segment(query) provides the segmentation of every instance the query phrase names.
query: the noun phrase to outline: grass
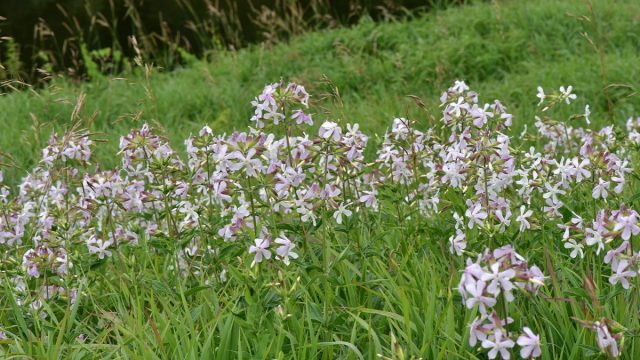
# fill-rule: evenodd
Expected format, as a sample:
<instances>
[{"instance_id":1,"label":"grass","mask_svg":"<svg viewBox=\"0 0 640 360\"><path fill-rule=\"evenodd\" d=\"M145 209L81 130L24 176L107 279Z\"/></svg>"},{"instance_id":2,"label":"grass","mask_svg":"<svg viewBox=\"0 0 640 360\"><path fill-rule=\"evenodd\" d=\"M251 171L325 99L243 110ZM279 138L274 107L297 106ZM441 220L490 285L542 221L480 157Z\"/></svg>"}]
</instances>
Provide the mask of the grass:
<instances>
[{"instance_id":1,"label":"grass","mask_svg":"<svg viewBox=\"0 0 640 360\"><path fill-rule=\"evenodd\" d=\"M420 18L394 23L377 24L366 20L353 28L307 34L271 48L257 46L234 53L221 53L209 63L195 61L186 68L167 73L156 69L147 80L142 71L119 78L101 79L78 86L57 78L48 89L37 93L25 91L0 97L0 125L4 130L0 136L0 148L15 158L18 165L28 169L51 131L63 129L69 120L80 93L87 95L83 110L85 119L96 115L90 129L103 134L108 143L101 147L100 159L110 166L120 136L143 121L156 122L163 127L173 144L180 147L183 139L206 123L221 132L246 127L251 111L249 103L265 84L282 79L302 82L315 94L332 94L322 78L326 76L338 89L342 99L332 98L322 103L327 113L315 116L360 123L366 132L383 132L390 118L401 115L424 119L423 114L406 95L420 96L430 108L436 107L438 94L456 79L464 79L487 99L499 98L516 116L516 130L531 122L536 107L535 90L538 85L549 89L572 83L580 97L579 105L589 98L595 119L607 121L606 103L599 68L599 57L581 33L586 32L603 48L608 84L614 84L610 91L615 107L614 121L620 124L637 109L640 97L632 96L640 85L640 37L638 33L640 5L633 1L621 1L612 6L597 0L594 5L596 32L590 22L578 20L580 16L591 16L584 1L542 1L530 2L510 1L456 7ZM9 172L8 177L14 180L25 172Z\"/></svg>"},{"instance_id":2,"label":"grass","mask_svg":"<svg viewBox=\"0 0 640 360\"><path fill-rule=\"evenodd\" d=\"M465 6L398 23L376 24L366 21L353 28L308 34L268 49L260 47L220 55L208 63L194 61L186 68L168 73L132 74L120 79L100 79L78 87L58 79L45 91L12 93L0 98L0 146L23 169L32 166L50 131L67 126L80 92L86 95L82 113L91 129L108 142L99 146L98 161L106 169L116 163L117 138L145 120L159 125L177 149L188 135L208 123L217 133L246 128L251 112L249 102L266 84L282 78L300 81L316 96L315 102L324 110L316 115L344 122L359 122L366 133L382 133L394 116L409 116L425 127L433 124L439 93L455 79L465 79L486 100L498 98L515 114L515 133L532 122L536 108L535 87L555 88L572 83L580 97L574 107L559 111L558 118L582 109L589 99L595 124L620 124L640 108L640 97L633 95L640 86L640 3L595 1L598 33L594 35L589 24L575 18L589 13L584 2L543 0L532 2L497 2ZM454 289L460 275L445 250L451 219L389 225L382 214L374 219L360 219L356 213L352 222L368 223L359 230L334 235L328 275L315 265L262 272L240 261L227 264L230 280L222 285L198 285L186 289L167 267L167 261L143 251L146 244L100 264L109 276L99 288L93 283L82 284L80 301L68 308L47 308L48 319L34 318L3 296L0 322L24 341L2 343L0 355L42 359L119 358L139 359L317 358L376 359L379 353L390 358L473 359L478 354L467 346L467 323L476 315L462 306L460 297ZM569 265L563 250L547 252L546 247L558 247L559 239L527 239L528 255L551 279L550 292L559 299L570 297L576 301L549 301L539 298L516 300L515 322L535 327L542 334L544 359L580 359L599 354L592 335L570 319L585 312L590 299L584 288L582 274ZM604 292L609 287L597 268L593 279L604 313L636 332L640 329L637 301L618 291ZM607 76L614 107L611 121L608 117L598 54L580 33L584 30L602 41ZM633 336L627 338L625 357L640 358L640 345ZM405 95L416 95L425 101L427 114ZM399 252L405 236L421 241ZM25 173L22 169L7 170L11 182ZM86 343L75 340L83 333L92 340ZM284 316L277 311L278 304L285 304ZM80 268L77 273L94 271Z\"/></svg>"}]
</instances>

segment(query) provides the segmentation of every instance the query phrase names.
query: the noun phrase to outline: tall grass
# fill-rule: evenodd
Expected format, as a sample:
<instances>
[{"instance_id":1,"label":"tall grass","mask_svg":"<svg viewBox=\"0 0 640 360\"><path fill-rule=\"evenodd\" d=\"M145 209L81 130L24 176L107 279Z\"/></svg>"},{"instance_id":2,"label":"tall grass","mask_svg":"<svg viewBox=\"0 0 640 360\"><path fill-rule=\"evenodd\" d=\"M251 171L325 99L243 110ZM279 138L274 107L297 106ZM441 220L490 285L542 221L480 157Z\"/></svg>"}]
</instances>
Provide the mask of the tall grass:
<instances>
[{"instance_id":1,"label":"tall grass","mask_svg":"<svg viewBox=\"0 0 640 360\"><path fill-rule=\"evenodd\" d=\"M264 83L282 77L310 84L310 91L331 99L323 104L323 116L339 120L358 116L365 131L382 133L388 118L400 114L431 121L408 95L421 97L428 109L436 106L437 91L459 77L475 84L475 88L490 98L500 96L504 102L516 107L515 129L520 130L533 119L535 104L531 97L538 85L554 86L559 82L573 84L590 102L595 122L605 121L609 110L600 75L600 61L604 58L608 80L608 90L616 120L631 116L638 103L640 39L634 35L639 21L634 15L639 5L631 1L610 6L604 1L594 2L594 13L598 20L600 36L606 38L599 55L581 33L592 34L591 24L576 17L593 15L582 1L557 2L544 1L530 4L515 2L473 5L456 8L409 21L381 24L365 20L353 28L311 33L292 39L289 43L266 47L262 45L235 52L221 52L208 62L194 61L184 68L169 73L157 68L147 69L135 67L132 74L100 79L78 86L57 77L44 91L19 93L1 97L0 123L5 130L0 137L0 147L26 169L32 165L43 138L52 131L64 128L80 93L86 94L85 115L92 118L91 129L109 141L100 157L108 164L117 144L117 137L142 120L156 122L175 144L207 123L223 132L248 124L249 110L235 105L249 103L253 95ZM327 79L338 89L337 93L332 90Z\"/></svg>"}]
</instances>

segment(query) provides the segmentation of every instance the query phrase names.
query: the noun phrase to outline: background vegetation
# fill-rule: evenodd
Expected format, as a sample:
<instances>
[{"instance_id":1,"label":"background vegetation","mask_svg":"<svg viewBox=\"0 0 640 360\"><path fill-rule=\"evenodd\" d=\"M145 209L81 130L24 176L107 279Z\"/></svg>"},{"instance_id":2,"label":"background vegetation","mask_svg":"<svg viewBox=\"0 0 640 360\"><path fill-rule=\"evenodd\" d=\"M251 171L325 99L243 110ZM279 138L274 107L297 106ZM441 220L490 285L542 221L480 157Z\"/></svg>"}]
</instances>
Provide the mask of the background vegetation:
<instances>
[{"instance_id":1,"label":"background vegetation","mask_svg":"<svg viewBox=\"0 0 640 360\"><path fill-rule=\"evenodd\" d=\"M515 116L513 134L532 124L537 102L536 87L554 88L571 83L579 97L574 106L581 110L588 102L595 125L612 123L619 127L640 109L640 3L633 1L567 1L542 0L477 3L381 23L363 15L353 27L309 32L275 44L254 44L236 51L223 46L203 59L182 54L182 65L169 72L141 54L137 64L116 75L86 69L92 81L79 83L64 76L52 75L38 91L10 81L4 85L23 88L20 92L6 88L0 99L0 141L6 178L14 184L34 163L50 132L64 130L76 108L97 137L107 141L97 147L99 164L107 169L116 163L117 138L148 120L164 133L177 150L185 138L208 123L217 134L247 127L252 110L249 103L265 84L282 79L304 83L322 112L314 115L319 120L332 119L340 123L359 122L364 132L382 134L394 116L407 116L425 128L435 124L439 94L456 79L463 79L487 101L498 97ZM467 323L473 314L461 313L460 298L451 290L459 276L435 241L396 257L381 257L397 244L400 229L375 228L374 223L365 248L352 249L332 265L330 281L335 292L326 295L313 268L278 275L290 288L294 301L284 318L276 313L272 279L230 267L234 286L215 288L204 286L178 292L173 285L178 281L169 270L156 265L155 272L141 272L137 261L124 270L113 267L119 278L97 292L89 284L82 290L100 324L84 324L74 308L62 317L36 321L35 330L18 327L24 343L12 343L9 352L36 358L297 358L377 358L379 354L400 359L403 354L442 359L476 357L467 346ZM535 299L523 304L523 312L534 314L544 342L557 346L544 348L543 358L581 359L599 354L591 335L566 315L582 311L579 303ZM541 247L533 245L536 256L531 258L547 274L553 273L556 295L588 300L584 280L570 268L553 268L565 255L544 256ZM598 298L608 316L624 321L636 334L640 328L636 302L617 291ZM1 320L5 326L21 319L17 306L4 304ZM635 337L628 338L625 352L628 359L640 358L640 347ZM446 236L424 223L413 235L433 238ZM347 258L367 259L366 273L361 273L357 262ZM93 340L89 345L76 340L80 334L89 334ZM605 279L595 278L593 287L608 286ZM132 257L152 262L141 251ZM558 118L576 111L561 108ZM348 239L341 239L339 246L348 247ZM553 324L540 319L563 319Z\"/></svg>"},{"instance_id":2,"label":"background vegetation","mask_svg":"<svg viewBox=\"0 0 640 360\"><path fill-rule=\"evenodd\" d=\"M107 166L112 165L118 137L143 121L159 123L177 149L188 135L207 123L219 133L248 125L251 112L249 103L265 84L284 78L304 83L316 96L314 102L330 96L322 105L327 113L316 116L359 122L365 131L382 133L392 116L425 117L423 112L408 95L419 96L431 110L438 105L438 94L456 79L464 79L486 98L499 98L515 115L515 131L532 122L536 103L536 86L556 87L560 84L574 84L583 107L588 98L596 122L614 121L620 125L637 109L640 78L640 17L640 4L634 1L618 2L612 7L605 1L594 2L593 11L582 1L549 1L513 2L468 5L416 18L379 24L364 17L354 28L307 33L275 46L257 45L238 51L220 51L208 61L192 59L188 66L169 72L153 67L134 67L131 72L114 77L101 76L78 85L56 76L47 88L37 91L25 91L0 97L0 125L4 130L0 136L0 149L14 158L16 164L28 169L49 133L65 127L80 94L84 94L83 113L92 120L90 128L108 141L99 151ZM333 84L340 93L335 95L328 84ZM425 126L434 119L424 119Z\"/></svg>"},{"instance_id":3,"label":"background vegetation","mask_svg":"<svg viewBox=\"0 0 640 360\"><path fill-rule=\"evenodd\" d=\"M388 20L463 3L465 0L355 0L351 1L331 0L176 0L158 1L130 0L31 0L25 1L7 0L0 3L0 14L5 17L0 23L0 31L4 36L4 46L0 45L0 61L9 64L6 72L0 72L0 78L10 78L40 85L47 82L50 73L64 73L71 79L77 81L89 79L104 74L113 75L127 70L136 52L133 46L134 37L147 61L168 70L179 67L192 57L205 58L223 49L237 49L256 42L272 44L307 31L353 25L364 16L379 20Z\"/></svg>"}]
</instances>

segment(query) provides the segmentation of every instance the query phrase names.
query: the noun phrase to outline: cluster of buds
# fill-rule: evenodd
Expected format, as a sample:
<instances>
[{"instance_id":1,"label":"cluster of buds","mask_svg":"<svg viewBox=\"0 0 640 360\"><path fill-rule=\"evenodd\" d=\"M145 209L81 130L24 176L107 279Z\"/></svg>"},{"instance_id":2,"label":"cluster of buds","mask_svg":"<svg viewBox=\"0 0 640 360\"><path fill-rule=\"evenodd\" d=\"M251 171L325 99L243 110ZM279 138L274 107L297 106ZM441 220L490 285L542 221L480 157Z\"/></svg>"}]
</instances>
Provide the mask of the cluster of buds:
<instances>
[{"instance_id":1,"label":"cluster of buds","mask_svg":"<svg viewBox=\"0 0 640 360\"><path fill-rule=\"evenodd\" d=\"M42 150L42 159L44 164L49 167L53 166L55 161L59 161L63 163L69 163L73 161L84 164L88 163L92 153L91 148L94 142L90 140L88 133L84 132L71 132L60 138L54 133L49 139L47 147Z\"/></svg>"},{"instance_id":2,"label":"cluster of buds","mask_svg":"<svg viewBox=\"0 0 640 360\"><path fill-rule=\"evenodd\" d=\"M44 272L49 272L61 276L66 276L68 268L72 266L67 257L67 254L64 248L58 248L50 249L46 244L42 244L34 248L24 252L22 264L27 274L32 277L37 278Z\"/></svg>"}]
</instances>

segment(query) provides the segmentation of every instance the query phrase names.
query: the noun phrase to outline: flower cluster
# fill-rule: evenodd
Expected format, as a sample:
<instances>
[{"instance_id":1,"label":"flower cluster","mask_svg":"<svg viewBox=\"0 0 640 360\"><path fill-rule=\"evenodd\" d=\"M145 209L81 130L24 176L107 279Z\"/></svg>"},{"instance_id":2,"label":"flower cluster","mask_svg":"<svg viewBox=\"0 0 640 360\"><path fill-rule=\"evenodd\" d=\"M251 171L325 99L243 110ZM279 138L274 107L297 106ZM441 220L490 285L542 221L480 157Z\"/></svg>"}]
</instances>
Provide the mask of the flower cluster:
<instances>
[{"instance_id":1,"label":"flower cluster","mask_svg":"<svg viewBox=\"0 0 640 360\"><path fill-rule=\"evenodd\" d=\"M624 338L623 333L626 329L620 324L608 318L601 318L600 320L592 321L579 321L581 325L590 330L595 332L596 338L595 336L596 343L602 353L611 358L617 358L622 355Z\"/></svg>"},{"instance_id":2,"label":"flower cluster","mask_svg":"<svg viewBox=\"0 0 640 360\"><path fill-rule=\"evenodd\" d=\"M640 132L638 132L640 129L640 117L635 117L637 118L630 117L627 121L626 126L628 133L628 138L631 143L636 144L640 144Z\"/></svg>"},{"instance_id":3,"label":"flower cluster","mask_svg":"<svg viewBox=\"0 0 640 360\"><path fill-rule=\"evenodd\" d=\"M343 224L361 203L370 204L375 200L362 200L366 195L359 196L364 183L361 177L365 164L363 152L368 139L359 129L358 125L347 125L346 131L335 123L328 121L320 126L317 136L287 134L281 137L257 131L246 132L216 137L208 127L203 128L198 135L187 139L189 183L188 200L179 203L182 212L188 215L182 223L182 227L197 226L201 211L208 217L223 220L222 226L214 230L218 236L226 241L237 241L242 239L249 244L249 252L254 255L253 264L276 258L287 264L299 255L292 250L296 247L295 238L300 236L300 231L288 234L280 230L285 223L290 228L298 228L305 234L308 226L315 227L327 214L338 224ZM285 98L277 102L285 107L290 103L307 103L303 87L291 84L284 89L301 89L278 95ZM267 98L273 87L269 84L260 98ZM209 224L199 224L205 228Z\"/></svg>"},{"instance_id":4,"label":"flower cluster","mask_svg":"<svg viewBox=\"0 0 640 360\"><path fill-rule=\"evenodd\" d=\"M62 276L66 275L68 269L71 265L68 260L66 252L64 248L51 249L45 245L38 245L35 249L31 249L24 253L22 263L24 268L29 276L36 278L40 277L41 273L47 271Z\"/></svg>"},{"instance_id":5,"label":"flower cluster","mask_svg":"<svg viewBox=\"0 0 640 360\"><path fill-rule=\"evenodd\" d=\"M563 225L564 231L565 248L571 249L571 258L583 258L585 246L595 248L596 256L607 250L603 259L604 263L610 265L612 273L609 280L612 285L620 283L627 290L630 286L629 281L640 273L640 254L633 250L632 237L640 234L640 227L638 223L640 216L636 211L627 207L622 204L620 208L616 210L601 209L592 222L586 223L582 218L574 217L568 225Z\"/></svg>"},{"instance_id":6,"label":"flower cluster","mask_svg":"<svg viewBox=\"0 0 640 360\"><path fill-rule=\"evenodd\" d=\"M480 340L482 348L487 349L489 358L494 359L499 354L504 359L510 359L509 349L514 347L515 343L511 337L515 335L507 329L512 322L506 313L500 316L495 308L500 298L503 303L503 312L506 311L506 304L514 300L514 290L520 290L536 293L540 286L544 285L544 276L539 268L535 265L530 267L523 257L516 253L512 247L508 245L491 251L487 250L474 261L468 258L458 289L467 308L471 309L476 308L480 311L480 317L476 317L470 325L469 345L475 347ZM521 354L523 358L537 357L541 354L539 337L532 332L529 328L525 327L521 336L516 341L521 347Z\"/></svg>"},{"instance_id":7,"label":"flower cluster","mask_svg":"<svg viewBox=\"0 0 640 360\"><path fill-rule=\"evenodd\" d=\"M84 163L84 164L88 163L92 153L90 148L93 144L87 132L72 132L65 134L64 138L59 138L57 134L53 134L48 141L48 146L42 150L42 160L45 165L49 167L53 166L54 162L59 161L63 163L75 162Z\"/></svg>"},{"instance_id":8,"label":"flower cluster","mask_svg":"<svg viewBox=\"0 0 640 360\"><path fill-rule=\"evenodd\" d=\"M258 128L264 128L266 123L277 125L282 122L293 121L299 125L303 124L312 125L313 123L311 114L303 112L309 107L309 95L303 86L295 83L290 83L285 87L282 81L280 82L267 85L261 94L256 97L251 103L255 110L251 120L256 122Z\"/></svg>"}]
</instances>

